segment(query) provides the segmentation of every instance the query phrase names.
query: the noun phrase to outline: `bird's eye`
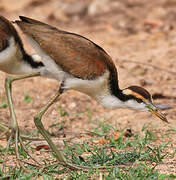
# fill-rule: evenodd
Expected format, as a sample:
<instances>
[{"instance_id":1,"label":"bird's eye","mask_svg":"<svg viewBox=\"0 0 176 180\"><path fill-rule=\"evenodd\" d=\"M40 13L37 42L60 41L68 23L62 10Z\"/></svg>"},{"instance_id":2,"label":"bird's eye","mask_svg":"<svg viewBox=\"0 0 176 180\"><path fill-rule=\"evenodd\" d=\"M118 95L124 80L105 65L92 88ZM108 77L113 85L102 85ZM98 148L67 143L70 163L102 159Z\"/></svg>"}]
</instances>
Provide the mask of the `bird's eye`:
<instances>
[{"instance_id":1,"label":"bird's eye","mask_svg":"<svg viewBox=\"0 0 176 180\"><path fill-rule=\"evenodd\" d=\"M136 100L138 103L142 103L143 101L141 99L137 98Z\"/></svg>"}]
</instances>

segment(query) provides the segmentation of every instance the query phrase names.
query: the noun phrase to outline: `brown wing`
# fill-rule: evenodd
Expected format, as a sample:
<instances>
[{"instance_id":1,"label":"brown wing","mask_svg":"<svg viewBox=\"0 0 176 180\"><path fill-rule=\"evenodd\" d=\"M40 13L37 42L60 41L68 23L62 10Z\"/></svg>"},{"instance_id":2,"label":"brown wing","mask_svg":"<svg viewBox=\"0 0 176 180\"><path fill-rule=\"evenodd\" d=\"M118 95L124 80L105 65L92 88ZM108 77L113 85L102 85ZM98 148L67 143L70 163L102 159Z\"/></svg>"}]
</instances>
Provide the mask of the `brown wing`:
<instances>
[{"instance_id":1,"label":"brown wing","mask_svg":"<svg viewBox=\"0 0 176 180\"><path fill-rule=\"evenodd\" d=\"M79 35L59 30L54 27L48 25L38 21L24 17L20 17L22 21L16 21L16 22L25 34L26 34L33 38L40 46L51 58L55 60L56 64L57 64L67 72L71 74L76 77L83 79L94 79L99 76L101 76L108 68L116 77L117 75L116 69L109 55L100 47L91 41Z\"/></svg>"}]
</instances>

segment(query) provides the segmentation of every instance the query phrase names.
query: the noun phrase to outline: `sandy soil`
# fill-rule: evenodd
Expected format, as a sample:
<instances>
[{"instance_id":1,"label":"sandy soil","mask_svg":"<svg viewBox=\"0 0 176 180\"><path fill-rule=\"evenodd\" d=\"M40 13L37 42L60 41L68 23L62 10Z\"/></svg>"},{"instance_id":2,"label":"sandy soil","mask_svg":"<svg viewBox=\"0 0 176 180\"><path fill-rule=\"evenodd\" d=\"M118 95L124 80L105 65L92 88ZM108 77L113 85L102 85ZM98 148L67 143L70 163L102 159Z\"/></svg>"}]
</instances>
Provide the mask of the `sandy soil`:
<instances>
[{"instance_id":1,"label":"sandy soil","mask_svg":"<svg viewBox=\"0 0 176 180\"><path fill-rule=\"evenodd\" d=\"M59 102L52 106L43 118L43 122L46 128L51 124L63 121L65 126L62 132L84 132L96 127L99 121L107 120L107 122L120 129L127 128L131 128L134 133L141 133L141 129L145 123L152 123L158 133L165 133L170 129L176 127L176 36L176 27L175 23L176 17L176 0L121 0L117 1L109 0L102 0L101 3L97 0L83 0L78 3L76 0L59 1L55 0L50 1L36 0L18 0L16 4L10 0L0 0L0 14L11 20L18 19L19 14L40 20L65 30L81 34L85 36L104 48L112 57L118 69L120 87L124 88L130 85L141 85L155 95L158 93L164 96L164 98L156 98L154 103L165 104L174 108L162 111L167 114L169 124L164 123L147 113L128 110L107 110L89 97L78 92L70 91L63 94ZM13 94L14 104L20 128L25 133L35 133L36 129L32 118L58 89L59 85L57 81L43 78L33 78L13 83ZM176 157L169 157L164 160L164 163L158 166L160 172L176 174ZM5 99L4 81L7 74L0 72L0 100ZM6 124L10 123L9 111L6 107L5 109L0 109L0 120ZM69 114L67 116L61 117L57 107L59 106ZM24 102L24 94L29 94L33 99L31 103ZM175 146L176 133L173 133L171 137L166 140L173 140L173 146ZM29 53L34 52L29 45L24 44ZM49 131L56 134L58 133L56 128L51 128ZM5 140L0 142L5 145ZM158 69L154 66L162 68ZM140 63L133 63L137 61Z\"/></svg>"}]
</instances>

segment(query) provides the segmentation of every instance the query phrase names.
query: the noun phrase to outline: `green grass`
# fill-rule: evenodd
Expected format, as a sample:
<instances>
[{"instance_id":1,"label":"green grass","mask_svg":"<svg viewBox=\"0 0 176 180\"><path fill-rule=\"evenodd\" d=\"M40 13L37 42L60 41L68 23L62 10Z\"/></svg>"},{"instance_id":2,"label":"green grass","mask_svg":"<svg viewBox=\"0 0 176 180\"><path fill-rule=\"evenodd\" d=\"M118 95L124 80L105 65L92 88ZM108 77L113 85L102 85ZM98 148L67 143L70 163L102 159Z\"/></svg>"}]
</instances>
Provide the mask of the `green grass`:
<instances>
[{"instance_id":1,"label":"green grass","mask_svg":"<svg viewBox=\"0 0 176 180\"><path fill-rule=\"evenodd\" d=\"M8 105L5 100L3 100L0 105L0 108L7 108L8 106Z\"/></svg>"},{"instance_id":2,"label":"green grass","mask_svg":"<svg viewBox=\"0 0 176 180\"><path fill-rule=\"evenodd\" d=\"M27 103L30 103L33 99L27 92L24 97L24 101Z\"/></svg>"},{"instance_id":3,"label":"green grass","mask_svg":"<svg viewBox=\"0 0 176 180\"><path fill-rule=\"evenodd\" d=\"M122 130L117 138L113 138L112 131L118 131L110 125L105 122L107 121L102 121L92 132L89 141L85 141L82 143L77 143L77 144L69 142L69 143L64 142L65 146L63 152L67 160L75 164L85 166L89 166L90 168L88 172L71 170L63 167L50 161L51 156L47 159L45 159L45 163L47 168L42 169L38 169L30 165L25 165L27 169L31 169L31 173L25 173L20 169L16 167L12 166L8 166L5 175L0 169L0 179L36 179L39 177L43 179L73 179L77 180L96 179L100 179L111 180L115 179L122 180L147 180L154 179L158 180L172 179L176 179L176 176L172 174L161 174L156 168L159 164L163 162L163 159L169 155L166 150L169 146L169 142L160 144L155 143L158 138L157 133L149 126L144 126L142 130L144 135L142 136L135 134L131 137L125 137L124 135L125 131ZM94 144L94 140L101 138L108 140L108 144ZM24 151L20 148L21 158L26 159L27 157ZM5 148L0 147L0 157L2 157L5 151ZM94 167L104 166L104 173ZM13 155L14 153L14 148L10 147L10 154ZM63 113L60 108L60 113L66 116L65 112ZM27 148L31 147L27 144ZM166 133L168 137L169 132ZM162 139L164 136L162 133Z\"/></svg>"}]
</instances>

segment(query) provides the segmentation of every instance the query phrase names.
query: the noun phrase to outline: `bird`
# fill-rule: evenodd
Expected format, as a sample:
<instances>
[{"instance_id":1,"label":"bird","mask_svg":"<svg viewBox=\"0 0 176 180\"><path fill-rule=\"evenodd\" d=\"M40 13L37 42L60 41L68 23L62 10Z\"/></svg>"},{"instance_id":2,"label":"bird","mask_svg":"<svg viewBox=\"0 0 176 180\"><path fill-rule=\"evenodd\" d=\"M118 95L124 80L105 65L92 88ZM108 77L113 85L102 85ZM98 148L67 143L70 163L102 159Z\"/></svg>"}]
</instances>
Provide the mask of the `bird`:
<instances>
[{"instance_id":1,"label":"bird","mask_svg":"<svg viewBox=\"0 0 176 180\"><path fill-rule=\"evenodd\" d=\"M163 121L168 122L166 116L159 111L153 103L151 94L145 89L139 86L130 86L124 89L120 89L118 82L118 76L117 69L112 59L104 49L92 41L85 37L76 33L68 32L59 29L50 25L37 20L22 16L19 16L20 20L16 20L15 22L26 36L29 42L35 50L38 55L40 56L45 67L45 70L41 72L41 75L46 77L55 79L60 82L60 87L53 99L33 118L36 126L47 141L53 151L57 156L58 151L44 128L41 120L43 115L46 111L56 100L62 93L70 89L82 92L90 96L106 108L112 109L123 108L127 108L151 112L157 116Z\"/></svg>"},{"instance_id":2,"label":"bird","mask_svg":"<svg viewBox=\"0 0 176 180\"><path fill-rule=\"evenodd\" d=\"M75 166L66 161L62 153L58 150L43 126L42 119L43 116L50 106L56 102L61 94L69 90L75 90L88 95L94 99L103 106L110 109L126 108L144 111L148 111L157 116L163 121L168 122L166 116L161 113L153 103L151 94L145 89L139 86L130 86L124 89L120 89L118 81L118 74L117 69L112 59L104 49L84 36L74 33L61 30L55 27L37 20L22 16L19 16L20 19L14 21L26 36L28 41L35 50L38 56L41 57L41 62L43 66L38 71L41 76L54 79L60 83L60 87L56 93L34 118L34 122L39 131L48 143L51 149L55 154L58 161L64 164L75 168ZM31 64L27 62L28 66L37 61L33 57ZM13 46L13 42L8 41L8 46Z\"/></svg>"}]
</instances>

